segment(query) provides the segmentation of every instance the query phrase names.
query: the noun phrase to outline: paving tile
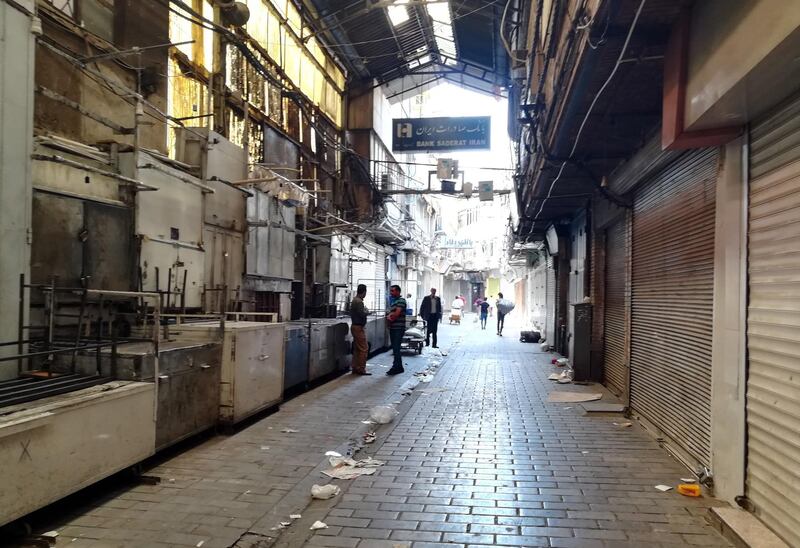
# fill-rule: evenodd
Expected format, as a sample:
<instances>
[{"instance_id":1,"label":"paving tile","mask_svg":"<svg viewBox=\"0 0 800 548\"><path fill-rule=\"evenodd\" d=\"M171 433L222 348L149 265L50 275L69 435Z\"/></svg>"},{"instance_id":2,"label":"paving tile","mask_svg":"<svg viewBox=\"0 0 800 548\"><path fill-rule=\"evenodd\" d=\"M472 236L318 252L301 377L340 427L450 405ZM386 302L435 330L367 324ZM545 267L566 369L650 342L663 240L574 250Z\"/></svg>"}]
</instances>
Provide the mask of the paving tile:
<instances>
[{"instance_id":1,"label":"paving tile","mask_svg":"<svg viewBox=\"0 0 800 548\"><path fill-rule=\"evenodd\" d=\"M346 446L373 405L400 399L397 390L411 375L354 378L348 374L282 404L280 411L258 420L230 436L212 436L184 452L171 454L146 472L173 481L115 489L70 510L70 517L53 516L54 524L42 523L42 532L58 527L63 537L83 535L80 544L107 548L138 543L155 548L169 544L191 546L204 539L207 548L224 547L253 527L322 509L329 528L309 536L305 546L324 548L394 548L402 543L416 548L482 548L490 546L550 546L554 548L693 546L729 546L703 519L708 507L721 503L707 497L697 501L655 492L652 486L686 472L640 428L621 430L612 426L615 417L584 416L547 402L551 355L538 352L538 345L523 345L511 338L499 338L466 322L459 326L441 326L440 341L451 349L431 384L422 386L443 391L408 397L406 413L380 430L386 434L381 447L366 447L365 452L387 463L373 475L342 483L343 494L329 502L315 501L309 506L308 486L320 480L315 468L323 464L325 451ZM407 356L408 373L427 368L432 355L427 349L422 356ZM370 358L370 367L390 364L390 354ZM284 428L299 430L296 434L281 433Z\"/></svg>"}]
</instances>

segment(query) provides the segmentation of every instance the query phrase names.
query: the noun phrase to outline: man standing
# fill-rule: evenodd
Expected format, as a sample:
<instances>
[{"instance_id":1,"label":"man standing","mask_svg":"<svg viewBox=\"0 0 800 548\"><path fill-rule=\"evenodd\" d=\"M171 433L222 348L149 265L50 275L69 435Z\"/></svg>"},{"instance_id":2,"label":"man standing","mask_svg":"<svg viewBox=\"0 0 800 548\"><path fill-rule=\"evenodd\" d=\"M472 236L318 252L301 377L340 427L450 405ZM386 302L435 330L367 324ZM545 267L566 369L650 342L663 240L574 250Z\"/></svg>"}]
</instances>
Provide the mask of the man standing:
<instances>
[{"instance_id":1,"label":"man standing","mask_svg":"<svg viewBox=\"0 0 800 548\"><path fill-rule=\"evenodd\" d=\"M484 299L480 301L479 305L481 326L481 327L485 331L488 318L488 314L490 306L489 302L484 296Z\"/></svg>"},{"instance_id":2,"label":"man standing","mask_svg":"<svg viewBox=\"0 0 800 548\"><path fill-rule=\"evenodd\" d=\"M387 373L387 375L395 375L404 372L401 353L401 347L403 336L405 332L406 322L405 318L407 305L405 300L401 296L401 287L393 284L390 288L390 313L386 316L388 324L393 355L393 365Z\"/></svg>"},{"instance_id":3,"label":"man standing","mask_svg":"<svg viewBox=\"0 0 800 548\"><path fill-rule=\"evenodd\" d=\"M426 346L430 346L430 340L431 334L433 339L433 348L438 348L437 333L438 335L438 325L442 318L442 306L440 297L436 296L436 288L431 288L430 295L426 296L423 300L420 307L420 316L427 322L426 335Z\"/></svg>"},{"instance_id":4,"label":"man standing","mask_svg":"<svg viewBox=\"0 0 800 548\"><path fill-rule=\"evenodd\" d=\"M351 327L351 331L353 338L354 347L352 369L352 374L363 375L372 375L366 371L366 363L368 352L368 345L365 328L369 312L365 306L363 300L367 292L367 286L364 284L359 284L357 288L356 297L351 301L350 312L352 322Z\"/></svg>"}]
</instances>

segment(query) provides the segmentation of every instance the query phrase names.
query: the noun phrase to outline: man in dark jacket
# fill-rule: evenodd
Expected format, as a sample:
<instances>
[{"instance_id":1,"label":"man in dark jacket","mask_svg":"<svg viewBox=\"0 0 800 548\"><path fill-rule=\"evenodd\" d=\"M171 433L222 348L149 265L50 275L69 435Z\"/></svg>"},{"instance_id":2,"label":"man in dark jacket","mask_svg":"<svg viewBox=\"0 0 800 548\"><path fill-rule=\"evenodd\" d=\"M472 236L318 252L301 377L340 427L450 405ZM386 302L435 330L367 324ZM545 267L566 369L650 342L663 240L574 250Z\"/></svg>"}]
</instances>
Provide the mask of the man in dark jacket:
<instances>
[{"instance_id":1,"label":"man in dark jacket","mask_svg":"<svg viewBox=\"0 0 800 548\"><path fill-rule=\"evenodd\" d=\"M440 297L436 296L436 288L431 288L431 293L423 299L420 309L420 316L427 322L426 337L426 346L430 345L430 337L433 336L433 347L438 348L437 340L438 326L442 319L442 306Z\"/></svg>"}]
</instances>

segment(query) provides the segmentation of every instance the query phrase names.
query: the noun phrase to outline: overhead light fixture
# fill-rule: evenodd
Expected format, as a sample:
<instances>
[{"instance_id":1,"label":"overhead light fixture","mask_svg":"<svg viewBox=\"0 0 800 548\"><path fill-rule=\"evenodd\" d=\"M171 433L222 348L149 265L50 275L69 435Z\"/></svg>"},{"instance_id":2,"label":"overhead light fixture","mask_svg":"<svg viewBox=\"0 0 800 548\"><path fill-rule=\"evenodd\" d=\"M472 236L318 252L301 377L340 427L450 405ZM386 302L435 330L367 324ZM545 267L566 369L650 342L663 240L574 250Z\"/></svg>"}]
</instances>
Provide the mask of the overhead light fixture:
<instances>
[{"instance_id":1,"label":"overhead light fixture","mask_svg":"<svg viewBox=\"0 0 800 548\"><path fill-rule=\"evenodd\" d=\"M410 19L408 12L405 5L392 5L387 7L387 11L392 25L396 27L406 22Z\"/></svg>"}]
</instances>

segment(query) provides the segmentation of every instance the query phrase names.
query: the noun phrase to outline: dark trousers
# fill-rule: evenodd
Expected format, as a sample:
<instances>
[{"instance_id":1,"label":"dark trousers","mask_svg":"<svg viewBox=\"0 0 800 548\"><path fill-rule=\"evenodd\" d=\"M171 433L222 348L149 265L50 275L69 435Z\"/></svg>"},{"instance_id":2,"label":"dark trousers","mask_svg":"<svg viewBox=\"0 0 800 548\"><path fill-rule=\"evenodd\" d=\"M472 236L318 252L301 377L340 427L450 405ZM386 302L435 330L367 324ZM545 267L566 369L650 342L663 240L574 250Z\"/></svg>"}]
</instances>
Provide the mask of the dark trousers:
<instances>
[{"instance_id":1,"label":"dark trousers","mask_svg":"<svg viewBox=\"0 0 800 548\"><path fill-rule=\"evenodd\" d=\"M502 332L504 325L504 320L505 314L501 313L498 309L497 319L497 323L498 333L502 333Z\"/></svg>"},{"instance_id":2,"label":"dark trousers","mask_svg":"<svg viewBox=\"0 0 800 548\"><path fill-rule=\"evenodd\" d=\"M427 320L426 333L426 345L430 342L431 335L433 339L433 346L438 346L437 338L438 330L438 326L441 320L441 314L430 314Z\"/></svg>"},{"instance_id":3,"label":"dark trousers","mask_svg":"<svg viewBox=\"0 0 800 548\"><path fill-rule=\"evenodd\" d=\"M405 330L404 328L390 328L389 332L393 354L393 364L392 369L403 369L401 350L401 346Z\"/></svg>"}]
</instances>

